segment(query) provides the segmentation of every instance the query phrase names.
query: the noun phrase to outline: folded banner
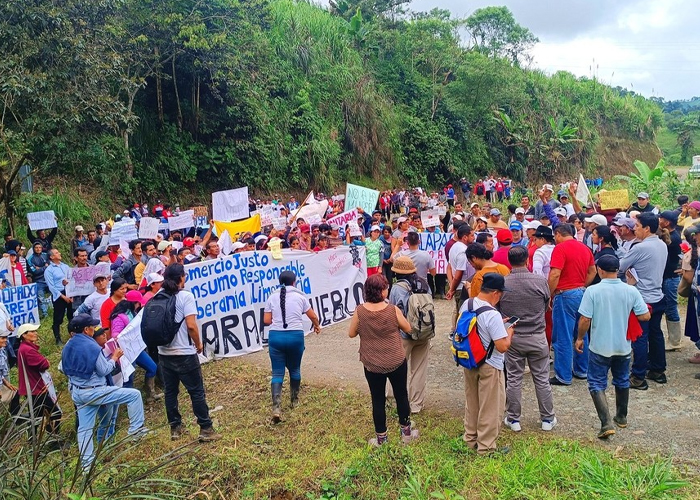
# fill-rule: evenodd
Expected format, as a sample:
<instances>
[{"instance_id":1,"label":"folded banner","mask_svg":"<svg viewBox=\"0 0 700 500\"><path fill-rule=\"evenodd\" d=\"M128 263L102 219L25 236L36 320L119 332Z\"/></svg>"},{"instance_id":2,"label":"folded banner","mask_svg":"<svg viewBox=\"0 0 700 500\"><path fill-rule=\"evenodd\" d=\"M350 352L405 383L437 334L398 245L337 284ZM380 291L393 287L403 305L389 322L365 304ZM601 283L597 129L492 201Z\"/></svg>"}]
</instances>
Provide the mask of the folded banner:
<instances>
[{"instance_id":1,"label":"folded banner","mask_svg":"<svg viewBox=\"0 0 700 500\"><path fill-rule=\"evenodd\" d=\"M428 252L432 256L435 263L436 271L437 274L446 274L447 265L448 261L445 252L445 247L451 236L451 234L445 233L434 233L424 232L420 234L420 249Z\"/></svg>"},{"instance_id":2,"label":"folded banner","mask_svg":"<svg viewBox=\"0 0 700 500\"><path fill-rule=\"evenodd\" d=\"M222 235L224 231L227 231L230 236L232 241L236 241L241 233L249 232L254 233L261 231L261 218L259 213L245 220L234 222L223 222L215 221L214 224L217 235Z\"/></svg>"},{"instance_id":3,"label":"folded banner","mask_svg":"<svg viewBox=\"0 0 700 500\"><path fill-rule=\"evenodd\" d=\"M231 255L225 258L192 264L185 268L187 275L186 288L195 295L198 313L197 320L205 348L205 355L209 358L233 357L257 351L267 344L268 335L263 324L264 307L267 300L279 287L279 275L286 270L293 270L298 278L297 286L306 295L322 326L327 326L350 318L357 305L362 302L362 289L367 273L364 247L349 246L315 253L297 251L283 252L282 260L273 260L270 251L245 252ZM304 315L304 329L307 333L311 328L311 322Z\"/></svg>"},{"instance_id":4,"label":"folded banner","mask_svg":"<svg viewBox=\"0 0 700 500\"><path fill-rule=\"evenodd\" d=\"M32 284L14 287L10 287L0 290L0 295L3 304L6 308L10 315L13 326L16 328L25 323L30 323L35 324L39 322L39 318L37 294L37 284Z\"/></svg>"}]
</instances>

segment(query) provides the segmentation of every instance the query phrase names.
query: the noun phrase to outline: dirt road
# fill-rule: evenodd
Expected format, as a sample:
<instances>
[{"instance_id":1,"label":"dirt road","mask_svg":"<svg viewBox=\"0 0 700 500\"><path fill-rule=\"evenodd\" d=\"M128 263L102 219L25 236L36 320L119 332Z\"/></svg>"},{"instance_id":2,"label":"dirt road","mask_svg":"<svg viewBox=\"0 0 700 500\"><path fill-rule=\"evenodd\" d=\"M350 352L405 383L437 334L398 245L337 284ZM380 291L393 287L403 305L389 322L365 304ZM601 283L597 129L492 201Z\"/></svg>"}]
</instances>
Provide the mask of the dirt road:
<instances>
[{"instance_id":1,"label":"dirt road","mask_svg":"<svg viewBox=\"0 0 700 500\"><path fill-rule=\"evenodd\" d=\"M668 353L668 384L660 385L650 381L648 391L631 391L628 429L619 430L608 442L600 442L595 435L600 426L585 381L575 380L570 387L553 387L555 410L559 423L554 433L563 437L572 437L612 449L622 446L673 457L700 471L700 380L694 379L694 374L700 372L700 365L690 365L686 359L697 351L694 345L684 338L684 348L679 352ZM347 338L347 322L323 329L322 335L309 335L306 340L306 349L303 360L302 376L306 382L323 385L353 387L368 391L357 352L359 340ZM438 319L438 332L432 343L428 380L426 407L441 409L461 420L464 402L462 371L456 367L449 350L448 333L453 302L436 299L436 311ZM523 412L521 423L525 433L539 432L537 405L532 381L527 374L523 387ZM239 358L239 362L249 362L269 367L269 358L266 350ZM614 405L614 389L608 388L609 402ZM414 418L420 427L420 415Z\"/></svg>"}]
</instances>

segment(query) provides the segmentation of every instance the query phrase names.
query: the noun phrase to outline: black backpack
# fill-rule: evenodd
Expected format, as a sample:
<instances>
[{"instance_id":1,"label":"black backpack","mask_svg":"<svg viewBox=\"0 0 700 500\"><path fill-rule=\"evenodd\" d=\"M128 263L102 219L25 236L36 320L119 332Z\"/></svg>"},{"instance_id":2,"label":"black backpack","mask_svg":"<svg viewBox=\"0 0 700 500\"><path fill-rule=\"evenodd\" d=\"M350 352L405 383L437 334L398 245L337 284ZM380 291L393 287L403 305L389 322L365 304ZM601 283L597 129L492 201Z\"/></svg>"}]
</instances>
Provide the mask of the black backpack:
<instances>
[{"instance_id":1,"label":"black backpack","mask_svg":"<svg viewBox=\"0 0 700 500\"><path fill-rule=\"evenodd\" d=\"M160 291L148 301L143 310L141 324L141 334L144 341L148 346L163 346L171 343L178 331L184 319L179 322L175 321L176 307L176 296Z\"/></svg>"}]
</instances>

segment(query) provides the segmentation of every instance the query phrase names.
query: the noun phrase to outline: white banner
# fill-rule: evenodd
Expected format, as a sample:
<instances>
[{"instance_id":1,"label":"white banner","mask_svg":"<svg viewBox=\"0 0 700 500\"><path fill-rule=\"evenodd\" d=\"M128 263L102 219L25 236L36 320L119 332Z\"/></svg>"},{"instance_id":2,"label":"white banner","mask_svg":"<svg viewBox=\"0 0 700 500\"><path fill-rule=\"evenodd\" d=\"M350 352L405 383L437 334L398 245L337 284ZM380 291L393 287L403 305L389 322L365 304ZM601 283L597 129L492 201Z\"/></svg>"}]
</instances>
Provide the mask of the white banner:
<instances>
[{"instance_id":1,"label":"white banner","mask_svg":"<svg viewBox=\"0 0 700 500\"><path fill-rule=\"evenodd\" d=\"M435 263L436 271L437 274L446 274L448 260L445 254L445 247L447 243L452 236L451 233L434 233L424 232L419 234L421 238L420 245L420 249L428 252L432 256Z\"/></svg>"},{"instance_id":2,"label":"white banner","mask_svg":"<svg viewBox=\"0 0 700 500\"><path fill-rule=\"evenodd\" d=\"M348 222L353 221L357 221L358 213L356 209L352 209L331 218L327 219L326 223L330 225L337 225L343 229Z\"/></svg>"},{"instance_id":3,"label":"white banner","mask_svg":"<svg viewBox=\"0 0 700 500\"><path fill-rule=\"evenodd\" d=\"M348 183L347 182L346 195L345 208L351 209L359 207L363 209L367 214L371 214L375 209L379 196L379 191Z\"/></svg>"},{"instance_id":4,"label":"white banner","mask_svg":"<svg viewBox=\"0 0 700 500\"><path fill-rule=\"evenodd\" d=\"M245 187L212 193L213 220L221 222L229 222L240 219L244 219L249 217L249 208L248 204L249 200L248 191L248 186Z\"/></svg>"},{"instance_id":5,"label":"white banner","mask_svg":"<svg viewBox=\"0 0 700 500\"><path fill-rule=\"evenodd\" d=\"M16 328L25 323L30 323L34 324L39 323L39 316L37 294L37 284L31 284L14 287L8 287L0 290L0 296L11 317L13 326Z\"/></svg>"},{"instance_id":6,"label":"white banner","mask_svg":"<svg viewBox=\"0 0 700 500\"><path fill-rule=\"evenodd\" d=\"M119 346L124 352L124 357L130 361L133 364L137 358L147 347L141 336L141 323L142 315L140 311L118 335L117 339Z\"/></svg>"},{"instance_id":7,"label":"white banner","mask_svg":"<svg viewBox=\"0 0 700 500\"><path fill-rule=\"evenodd\" d=\"M267 333L263 324L264 307L268 298L279 286L278 278L281 272L287 270L294 271L298 279L297 287L305 293L322 326L327 326L350 318L357 305L362 302L362 290L366 275L365 247L349 246L315 253L299 252L284 252L282 260L273 260L270 251L245 252L231 255L225 258L192 264L185 268L187 275L186 288L195 295L198 313L197 319L207 358L217 358L237 356L257 351L267 344ZM311 322L304 316L305 331L311 331Z\"/></svg>"},{"instance_id":8,"label":"white banner","mask_svg":"<svg viewBox=\"0 0 700 500\"><path fill-rule=\"evenodd\" d=\"M159 229L160 219L149 217L144 217L140 220L139 227L138 236L142 239L156 239Z\"/></svg>"},{"instance_id":9,"label":"white banner","mask_svg":"<svg viewBox=\"0 0 700 500\"><path fill-rule=\"evenodd\" d=\"M194 210L181 211L179 216L173 217L168 218L168 226L170 231L180 230L188 228L193 227L195 223L194 214Z\"/></svg>"},{"instance_id":10,"label":"white banner","mask_svg":"<svg viewBox=\"0 0 700 500\"><path fill-rule=\"evenodd\" d=\"M30 229L34 231L45 229L51 229L57 227L57 223L54 211L50 210L49 211L33 212L27 214L28 224Z\"/></svg>"}]
</instances>

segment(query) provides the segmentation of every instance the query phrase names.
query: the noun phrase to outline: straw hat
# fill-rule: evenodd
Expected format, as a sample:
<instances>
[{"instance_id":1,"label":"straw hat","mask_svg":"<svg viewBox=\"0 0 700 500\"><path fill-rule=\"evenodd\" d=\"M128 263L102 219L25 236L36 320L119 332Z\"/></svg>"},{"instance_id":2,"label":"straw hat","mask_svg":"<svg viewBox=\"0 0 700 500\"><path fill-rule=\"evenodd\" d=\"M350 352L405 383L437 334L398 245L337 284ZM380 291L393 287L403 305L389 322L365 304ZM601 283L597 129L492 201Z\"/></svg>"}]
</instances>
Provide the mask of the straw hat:
<instances>
[{"instance_id":1,"label":"straw hat","mask_svg":"<svg viewBox=\"0 0 700 500\"><path fill-rule=\"evenodd\" d=\"M399 274L411 274L416 272L416 268L411 258L407 256L400 256L395 260L391 269L394 273Z\"/></svg>"}]
</instances>

